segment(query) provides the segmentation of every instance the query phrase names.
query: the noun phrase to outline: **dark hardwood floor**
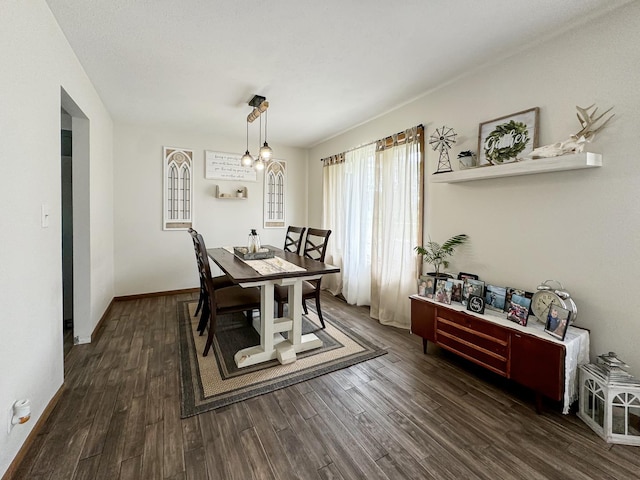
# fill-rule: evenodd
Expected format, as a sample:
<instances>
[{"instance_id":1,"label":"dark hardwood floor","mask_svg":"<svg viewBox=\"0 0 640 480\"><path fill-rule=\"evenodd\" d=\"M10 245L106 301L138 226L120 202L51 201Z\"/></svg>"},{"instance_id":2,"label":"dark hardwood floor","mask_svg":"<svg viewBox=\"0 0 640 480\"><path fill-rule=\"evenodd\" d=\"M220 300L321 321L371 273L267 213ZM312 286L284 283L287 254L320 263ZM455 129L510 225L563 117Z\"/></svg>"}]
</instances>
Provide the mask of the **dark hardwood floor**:
<instances>
[{"instance_id":1,"label":"dark hardwood floor","mask_svg":"<svg viewBox=\"0 0 640 480\"><path fill-rule=\"evenodd\" d=\"M339 317L364 336L388 349L389 354L300 384L221 409L181 420L176 313L176 301L192 298L190 294L115 302L96 343L74 346L66 359L65 389L56 408L17 471L16 479L53 479L400 479L640 479L640 448L606 444L574 415L563 416L558 405L548 404L543 416L535 413L533 394L431 345L428 355L423 355L421 340L405 331L382 326L368 317L368 309L349 306L323 293L323 310Z\"/></svg>"}]
</instances>

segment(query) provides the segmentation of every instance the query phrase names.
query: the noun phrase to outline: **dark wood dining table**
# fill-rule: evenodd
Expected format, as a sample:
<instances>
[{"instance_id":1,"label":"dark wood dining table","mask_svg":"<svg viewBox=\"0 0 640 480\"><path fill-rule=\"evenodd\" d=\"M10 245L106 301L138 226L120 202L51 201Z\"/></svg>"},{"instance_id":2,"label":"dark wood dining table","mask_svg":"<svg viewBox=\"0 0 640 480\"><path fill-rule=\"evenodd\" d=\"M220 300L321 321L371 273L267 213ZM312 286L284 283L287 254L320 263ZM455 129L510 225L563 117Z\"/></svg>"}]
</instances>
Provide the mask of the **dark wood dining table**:
<instances>
[{"instance_id":1,"label":"dark wood dining table","mask_svg":"<svg viewBox=\"0 0 640 480\"><path fill-rule=\"evenodd\" d=\"M287 364L295 361L298 353L322 346L322 342L314 333L302 334L302 293L303 281L318 279L323 275L340 272L337 267L268 245L264 247L274 250L275 260L265 260L267 267L282 265L284 270L265 273L261 273L251 266L261 261L244 260L225 248L220 247L207 249L208 255L233 282L243 287L259 287L261 292L260 326L259 330L261 341L260 345L243 349L233 356L238 367L253 365L277 358L281 364ZM289 301L288 316L280 318L274 316L275 308L274 285L288 286L288 295ZM301 269L287 270L292 265ZM286 331L288 337L281 336ZM277 260L282 259L284 263Z\"/></svg>"}]
</instances>

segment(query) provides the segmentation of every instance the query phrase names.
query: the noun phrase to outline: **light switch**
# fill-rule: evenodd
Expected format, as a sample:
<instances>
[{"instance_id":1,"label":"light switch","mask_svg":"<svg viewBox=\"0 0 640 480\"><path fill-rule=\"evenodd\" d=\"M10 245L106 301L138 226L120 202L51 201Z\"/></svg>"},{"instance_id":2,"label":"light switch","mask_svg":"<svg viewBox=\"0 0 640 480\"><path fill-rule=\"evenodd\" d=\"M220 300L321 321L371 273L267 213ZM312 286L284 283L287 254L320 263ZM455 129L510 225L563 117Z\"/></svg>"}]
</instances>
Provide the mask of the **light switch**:
<instances>
[{"instance_id":1,"label":"light switch","mask_svg":"<svg viewBox=\"0 0 640 480\"><path fill-rule=\"evenodd\" d=\"M42 204L41 209L42 214L41 218L41 222L42 228L48 228L49 226L49 206L46 204Z\"/></svg>"}]
</instances>

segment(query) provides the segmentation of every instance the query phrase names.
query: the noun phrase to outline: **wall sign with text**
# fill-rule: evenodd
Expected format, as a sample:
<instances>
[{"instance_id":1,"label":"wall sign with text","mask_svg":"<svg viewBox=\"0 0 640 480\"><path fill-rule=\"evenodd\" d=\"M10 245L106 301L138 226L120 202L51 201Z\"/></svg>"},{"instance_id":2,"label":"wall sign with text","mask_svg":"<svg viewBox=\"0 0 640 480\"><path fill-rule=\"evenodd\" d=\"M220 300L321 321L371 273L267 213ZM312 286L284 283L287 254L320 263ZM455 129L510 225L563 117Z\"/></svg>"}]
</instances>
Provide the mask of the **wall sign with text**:
<instances>
[{"instance_id":1,"label":"wall sign with text","mask_svg":"<svg viewBox=\"0 0 640 480\"><path fill-rule=\"evenodd\" d=\"M539 107L534 108L482 123L479 126L478 165L496 165L523 160L537 146L538 138L538 119Z\"/></svg>"},{"instance_id":2,"label":"wall sign with text","mask_svg":"<svg viewBox=\"0 0 640 480\"><path fill-rule=\"evenodd\" d=\"M205 149L205 179L212 179L249 181L255 182L258 179L255 168L242 166L241 161L242 155L238 154L210 151Z\"/></svg>"}]
</instances>

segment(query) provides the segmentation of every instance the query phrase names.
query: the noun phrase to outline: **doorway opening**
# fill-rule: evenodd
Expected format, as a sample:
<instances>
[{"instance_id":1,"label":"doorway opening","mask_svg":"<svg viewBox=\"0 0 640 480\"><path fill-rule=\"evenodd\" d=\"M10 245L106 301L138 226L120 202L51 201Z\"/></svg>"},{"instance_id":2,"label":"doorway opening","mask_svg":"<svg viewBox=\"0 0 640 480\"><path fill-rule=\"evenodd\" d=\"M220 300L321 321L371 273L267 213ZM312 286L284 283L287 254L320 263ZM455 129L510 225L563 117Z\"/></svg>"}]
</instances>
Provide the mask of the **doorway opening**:
<instances>
[{"instance_id":1,"label":"doorway opening","mask_svg":"<svg viewBox=\"0 0 640 480\"><path fill-rule=\"evenodd\" d=\"M64 357L68 354L73 345L73 188L72 121L72 117L62 108L61 113L61 194L62 271L63 339Z\"/></svg>"},{"instance_id":2,"label":"doorway opening","mask_svg":"<svg viewBox=\"0 0 640 480\"><path fill-rule=\"evenodd\" d=\"M62 296L63 311L60 320L63 331L64 352L65 356L74 344L91 342L91 301L90 250L90 127L89 120L82 110L63 88L61 88L61 218Z\"/></svg>"}]
</instances>

